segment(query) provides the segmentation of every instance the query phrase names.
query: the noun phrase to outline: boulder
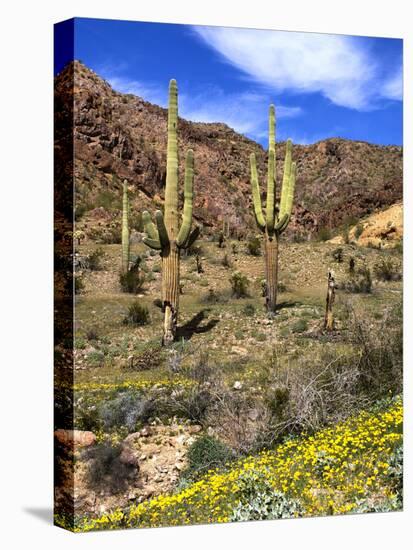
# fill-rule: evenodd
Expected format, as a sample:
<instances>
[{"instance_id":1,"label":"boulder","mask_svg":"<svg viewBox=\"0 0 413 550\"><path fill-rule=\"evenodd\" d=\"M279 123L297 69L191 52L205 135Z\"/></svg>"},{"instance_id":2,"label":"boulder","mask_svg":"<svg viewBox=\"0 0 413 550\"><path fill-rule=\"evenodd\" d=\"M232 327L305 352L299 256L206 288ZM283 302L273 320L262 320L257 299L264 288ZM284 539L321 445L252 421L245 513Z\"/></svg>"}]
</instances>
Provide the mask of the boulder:
<instances>
[{"instance_id":1,"label":"boulder","mask_svg":"<svg viewBox=\"0 0 413 550\"><path fill-rule=\"evenodd\" d=\"M71 430L59 429L54 432L54 435L58 442L65 446L72 448L77 448L88 447L96 443L96 436L92 431Z\"/></svg>"}]
</instances>

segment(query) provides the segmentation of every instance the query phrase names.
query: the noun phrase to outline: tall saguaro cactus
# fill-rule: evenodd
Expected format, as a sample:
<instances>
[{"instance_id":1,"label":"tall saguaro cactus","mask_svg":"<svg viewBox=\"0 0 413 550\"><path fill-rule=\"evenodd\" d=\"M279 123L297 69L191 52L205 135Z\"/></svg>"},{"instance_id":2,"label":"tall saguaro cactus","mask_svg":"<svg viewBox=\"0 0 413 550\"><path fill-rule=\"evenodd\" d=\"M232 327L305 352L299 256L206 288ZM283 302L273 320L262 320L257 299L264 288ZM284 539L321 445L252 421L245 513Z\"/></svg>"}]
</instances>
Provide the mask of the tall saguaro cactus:
<instances>
[{"instance_id":1,"label":"tall saguaro cactus","mask_svg":"<svg viewBox=\"0 0 413 550\"><path fill-rule=\"evenodd\" d=\"M123 182L123 197L122 220L122 272L125 273L129 270L130 247L129 222L129 208L128 185L126 178Z\"/></svg>"},{"instance_id":2,"label":"tall saguaro cactus","mask_svg":"<svg viewBox=\"0 0 413 550\"><path fill-rule=\"evenodd\" d=\"M282 185L279 203L277 203L276 178L275 126L275 106L270 104L269 117L269 139L266 208L264 216L262 206L255 153L250 154L251 178L254 212L257 224L264 236L264 249L266 285L266 306L269 314L275 313L277 296L278 270L278 259L279 237L286 228L290 220L292 209L296 175L296 164L292 160L292 143L290 139L287 141Z\"/></svg>"},{"instance_id":3,"label":"tall saguaro cactus","mask_svg":"<svg viewBox=\"0 0 413 550\"><path fill-rule=\"evenodd\" d=\"M158 209L155 213L156 226L152 221L150 214L145 210L142 217L145 228L146 235L143 241L151 248L161 251L162 263L162 300L164 315L163 343L167 345L173 342L176 332L179 302L179 286L180 250L190 247L198 236L199 231L197 227L191 232L193 201L193 189L194 159L192 150L187 151L185 163L184 198L183 219L179 228L178 203L178 149L177 134L178 112L178 96L176 80L171 80L169 86L168 127L166 183L164 215Z\"/></svg>"}]
</instances>

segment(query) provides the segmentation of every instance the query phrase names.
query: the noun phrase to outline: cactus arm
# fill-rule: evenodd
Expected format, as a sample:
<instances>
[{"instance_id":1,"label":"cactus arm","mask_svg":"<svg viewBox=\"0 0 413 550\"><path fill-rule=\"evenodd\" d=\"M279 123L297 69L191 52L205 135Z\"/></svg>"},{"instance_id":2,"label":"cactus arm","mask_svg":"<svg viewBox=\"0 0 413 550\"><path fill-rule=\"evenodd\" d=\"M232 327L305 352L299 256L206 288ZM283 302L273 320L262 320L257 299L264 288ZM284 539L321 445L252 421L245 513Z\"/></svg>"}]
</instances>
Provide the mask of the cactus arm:
<instances>
[{"instance_id":1,"label":"cactus arm","mask_svg":"<svg viewBox=\"0 0 413 550\"><path fill-rule=\"evenodd\" d=\"M284 170L282 186L280 206L280 217L284 217L282 216L287 212L286 208L287 204L288 190L290 183L291 166L292 150L292 144L291 139L288 139L286 145L286 151L284 165Z\"/></svg>"},{"instance_id":2,"label":"cactus arm","mask_svg":"<svg viewBox=\"0 0 413 550\"><path fill-rule=\"evenodd\" d=\"M150 239L155 240L159 240L159 235L157 230L154 224L151 219L151 217L148 211L144 211L142 214L142 221L144 225L144 230Z\"/></svg>"},{"instance_id":3,"label":"cactus arm","mask_svg":"<svg viewBox=\"0 0 413 550\"><path fill-rule=\"evenodd\" d=\"M261 230L265 229L266 224L262 210L260 192L258 180L258 176L256 162L256 158L254 153L251 153L250 157L251 175L251 180L253 200L254 212L257 224Z\"/></svg>"},{"instance_id":4,"label":"cactus arm","mask_svg":"<svg viewBox=\"0 0 413 550\"><path fill-rule=\"evenodd\" d=\"M165 193L165 225L167 229L170 241L176 240L178 233L178 148L177 135L178 113L178 94L176 81L172 79L169 85L168 125L167 154L166 184Z\"/></svg>"},{"instance_id":5,"label":"cactus arm","mask_svg":"<svg viewBox=\"0 0 413 550\"><path fill-rule=\"evenodd\" d=\"M159 236L159 241L161 245L161 248L164 249L168 248L170 244L170 240L168 234L165 224L163 215L161 211L157 210L155 213L155 218L157 226L157 228Z\"/></svg>"},{"instance_id":6,"label":"cactus arm","mask_svg":"<svg viewBox=\"0 0 413 550\"><path fill-rule=\"evenodd\" d=\"M288 214L284 214L275 225L274 228L276 232L277 230L280 234L283 231L288 224L289 222L289 216Z\"/></svg>"},{"instance_id":7,"label":"cactus arm","mask_svg":"<svg viewBox=\"0 0 413 550\"><path fill-rule=\"evenodd\" d=\"M294 161L291 166L290 181L289 180L288 193L286 203L286 213L291 217L294 194L296 177L296 164Z\"/></svg>"},{"instance_id":8,"label":"cactus arm","mask_svg":"<svg viewBox=\"0 0 413 550\"><path fill-rule=\"evenodd\" d=\"M181 248L187 249L191 247L194 243L198 237L200 233L200 229L197 225L189 235L188 238L180 247Z\"/></svg>"},{"instance_id":9,"label":"cactus arm","mask_svg":"<svg viewBox=\"0 0 413 550\"><path fill-rule=\"evenodd\" d=\"M268 231L272 232L275 220L275 197L276 193L275 182L275 164L276 160L275 153L275 110L274 105L270 105L269 120L269 143L267 181L267 192L266 215L266 223Z\"/></svg>"},{"instance_id":10,"label":"cactus arm","mask_svg":"<svg viewBox=\"0 0 413 550\"><path fill-rule=\"evenodd\" d=\"M287 227L291 218L294 193L296 177L296 164L294 161L291 166L291 170L290 179L288 187L288 193L286 203L286 212L276 226L279 233L282 233Z\"/></svg>"},{"instance_id":11,"label":"cactus arm","mask_svg":"<svg viewBox=\"0 0 413 550\"><path fill-rule=\"evenodd\" d=\"M161 250L161 245L159 241L159 240L148 238L150 237L144 237L142 241L148 246L153 249L157 250Z\"/></svg>"},{"instance_id":12,"label":"cactus arm","mask_svg":"<svg viewBox=\"0 0 413 550\"><path fill-rule=\"evenodd\" d=\"M194 166L194 161L193 152L190 148L187 153L186 158L185 169L184 200L183 221L177 237L177 245L182 246L187 240L189 236L192 222L193 198L193 188Z\"/></svg>"}]
</instances>

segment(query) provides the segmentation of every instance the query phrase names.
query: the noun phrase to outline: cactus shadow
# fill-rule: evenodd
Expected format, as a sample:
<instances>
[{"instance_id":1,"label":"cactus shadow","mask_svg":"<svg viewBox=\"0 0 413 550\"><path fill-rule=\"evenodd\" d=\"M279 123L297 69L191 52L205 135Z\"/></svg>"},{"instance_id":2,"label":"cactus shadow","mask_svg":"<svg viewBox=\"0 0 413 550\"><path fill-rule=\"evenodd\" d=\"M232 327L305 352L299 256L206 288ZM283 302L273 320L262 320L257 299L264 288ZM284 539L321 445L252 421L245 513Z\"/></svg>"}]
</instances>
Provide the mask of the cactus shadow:
<instances>
[{"instance_id":1,"label":"cactus shadow","mask_svg":"<svg viewBox=\"0 0 413 550\"><path fill-rule=\"evenodd\" d=\"M203 309L196 314L188 321L184 324L177 328L176 336L178 340L179 339L183 338L186 340L190 340L194 334L203 334L208 332L214 328L218 324L219 320L218 318L211 319L205 324L200 324L207 318L207 314L211 309Z\"/></svg>"}]
</instances>

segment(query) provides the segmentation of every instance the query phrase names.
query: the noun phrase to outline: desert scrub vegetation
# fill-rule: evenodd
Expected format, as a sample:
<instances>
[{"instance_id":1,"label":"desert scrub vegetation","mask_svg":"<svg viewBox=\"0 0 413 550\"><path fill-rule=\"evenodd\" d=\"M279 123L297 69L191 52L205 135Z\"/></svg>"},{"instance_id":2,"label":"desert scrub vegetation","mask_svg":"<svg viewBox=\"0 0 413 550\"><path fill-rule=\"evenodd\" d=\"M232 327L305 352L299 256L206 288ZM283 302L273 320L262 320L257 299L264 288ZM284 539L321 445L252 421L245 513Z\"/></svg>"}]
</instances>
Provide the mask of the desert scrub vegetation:
<instances>
[{"instance_id":1,"label":"desert scrub vegetation","mask_svg":"<svg viewBox=\"0 0 413 550\"><path fill-rule=\"evenodd\" d=\"M128 308L127 315L124 317L123 324L128 325L142 326L143 325L149 324L150 320L149 309L145 306L140 304L138 300L133 301Z\"/></svg>"},{"instance_id":2,"label":"desert scrub vegetation","mask_svg":"<svg viewBox=\"0 0 413 550\"><path fill-rule=\"evenodd\" d=\"M119 281L122 291L126 293L137 294L141 291L145 282L146 278L142 268L142 259L139 255L129 268L125 271L120 273L119 277Z\"/></svg>"},{"instance_id":3,"label":"desert scrub vegetation","mask_svg":"<svg viewBox=\"0 0 413 550\"><path fill-rule=\"evenodd\" d=\"M400 488L400 450L403 414L401 399L397 397L377 405L374 409L352 416L345 421L310 434L287 439L272 450L268 450L241 459L224 468L211 469L198 480L175 492L164 494L124 510L119 509L94 519L78 518L74 527L75 532L130 527L149 527L204 523L223 523L236 519L262 519L270 517L284 517L311 516L352 513L363 511L365 506L387 507L391 509L400 509L402 505L402 496ZM253 512L248 505L251 498L258 505ZM254 485L261 489L254 494Z\"/></svg>"},{"instance_id":4,"label":"desert scrub vegetation","mask_svg":"<svg viewBox=\"0 0 413 550\"><path fill-rule=\"evenodd\" d=\"M90 486L96 490L100 490L110 491L111 494L116 494L126 489L130 480L136 475L136 469L132 466L123 463L120 459L122 449L120 444L109 441L102 441L92 448L83 452L84 457L88 459L88 471L87 473Z\"/></svg>"},{"instance_id":5,"label":"desert scrub vegetation","mask_svg":"<svg viewBox=\"0 0 413 550\"><path fill-rule=\"evenodd\" d=\"M373 266L373 272L376 278L381 281L396 281L401 280L402 276L400 263L392 260L391 258L382 258Z\"/></svg>"},{"instance_id":6,"label":"desert scrub vegetation","mask_svg":"<svg viewBox=\"0 0 413 550\"><path fill-rule=\"evenodd\" d=\"M232 295L236 298L243 298L248 296L248 291L249 283L248 279L246 275L236 270L231 276L229 280L231 285Z\"/></svg>"},{"instance_id":7,"label":"desert scrub vegetation","mask_svg":"<svg viewBox=\"0 0 413 550\"><path fill-rule=\"evenodd\" d=\"M105 255L104 251L102 247L99 247L92 252L87 256L87 260L88 268L92 271L99 271L103 269L102 265L102 261L105 256Z\"/></svg>"},{"instance_id":8,"label":"desert scrub vegetation","mask_svg":"<svg viewBox=\"0 0 413 550\"><path fill-rule=\"evenodd\" d=\"M246 248L248 253L252 256L260 256L261 254L261 242L259 237L257 236L250 236L246 244Z\"/></svg>"},{"instance_id":9,"label":"desert scrub vegetation","mask_svg":"<svg viewBox=\"0 0 413 550\"><path fill-rule=\"evenodd\" d=\"M354 271L354 265L349 277L338 287L348 293L354 293L358 294L363 293L368 294L372 292L373 281L371 271L369 267L365 265Z\"/></svg>"}]
</instances>

